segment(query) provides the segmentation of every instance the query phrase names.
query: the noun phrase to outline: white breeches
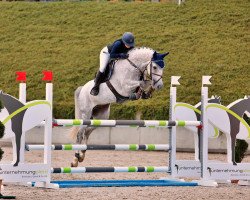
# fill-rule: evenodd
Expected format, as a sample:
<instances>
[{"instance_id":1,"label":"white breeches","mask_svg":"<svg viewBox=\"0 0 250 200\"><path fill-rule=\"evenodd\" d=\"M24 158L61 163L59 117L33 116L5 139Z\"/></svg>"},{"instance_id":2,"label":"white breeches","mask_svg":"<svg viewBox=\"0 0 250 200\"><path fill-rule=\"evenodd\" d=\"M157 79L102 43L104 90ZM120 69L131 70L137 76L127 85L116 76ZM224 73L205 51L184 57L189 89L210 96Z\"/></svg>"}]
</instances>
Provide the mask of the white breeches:
<instances>
[{"instance_id":1,"label":"white breeches","mask_svg":"<svg viewBox=\"0 0 250 200\"><path fill-rule=\"evenodd\" d=\"M103 48L100 53L100 66L99 71L103 73L105 71L106 67L108 64L110 58L110 54L109 54L107 46Z\"/></svg>"}]
</instances>

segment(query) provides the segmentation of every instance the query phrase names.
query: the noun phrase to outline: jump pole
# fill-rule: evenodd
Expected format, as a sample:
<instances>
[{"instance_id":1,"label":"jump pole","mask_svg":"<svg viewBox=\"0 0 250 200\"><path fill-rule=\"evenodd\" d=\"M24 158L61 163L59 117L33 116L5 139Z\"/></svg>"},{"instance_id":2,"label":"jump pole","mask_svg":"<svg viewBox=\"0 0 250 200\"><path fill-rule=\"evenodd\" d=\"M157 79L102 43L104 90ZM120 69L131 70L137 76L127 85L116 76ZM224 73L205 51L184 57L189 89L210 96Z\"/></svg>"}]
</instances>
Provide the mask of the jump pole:
<instances>
[{"instance_id":1,"label":"jump pole","mask_svg":"<svg viewBox=\"0 0 250 200\"><path fill-rule=\"evenodd\" d=\"M169 149L169 145L159 144L146 144L142 145L134 144L125 144L105 145L76 145L66 144L64 145L53 145L51 146L51 150L62 150L66 151L71 150L107 150L126 151L168 151ZM27 151L38 150L42 150L44 149L44 145L26 145L26 149Z\"/></svg>"}]
</instances>

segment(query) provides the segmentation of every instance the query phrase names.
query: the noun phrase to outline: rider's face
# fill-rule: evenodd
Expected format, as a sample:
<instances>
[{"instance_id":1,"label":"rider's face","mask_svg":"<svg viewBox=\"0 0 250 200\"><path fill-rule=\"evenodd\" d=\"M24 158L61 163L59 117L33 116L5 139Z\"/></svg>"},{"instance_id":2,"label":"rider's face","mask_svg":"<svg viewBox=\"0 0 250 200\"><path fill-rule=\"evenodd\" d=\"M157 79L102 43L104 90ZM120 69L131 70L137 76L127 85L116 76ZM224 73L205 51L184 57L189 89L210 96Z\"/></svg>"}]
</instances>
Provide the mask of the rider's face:
<instances>
[{"instance_id":1,"label":"rider's face","mask_svg":"<svg viewBox=\"0 0 250 200\"><path fill-rule=\"evenodd\" d=\"M125 45L126 48L130 48L130 46L126 44Z\"/></svg>"}]
</instances>

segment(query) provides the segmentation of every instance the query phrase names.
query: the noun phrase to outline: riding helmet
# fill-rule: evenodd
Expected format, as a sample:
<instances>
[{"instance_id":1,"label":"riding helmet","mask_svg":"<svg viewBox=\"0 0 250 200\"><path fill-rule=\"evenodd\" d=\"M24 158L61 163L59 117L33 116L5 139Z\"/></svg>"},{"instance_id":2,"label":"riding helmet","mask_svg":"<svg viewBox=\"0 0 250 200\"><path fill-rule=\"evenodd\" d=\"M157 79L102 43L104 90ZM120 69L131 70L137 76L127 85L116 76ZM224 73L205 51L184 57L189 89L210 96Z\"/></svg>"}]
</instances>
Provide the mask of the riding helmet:
<instances>
[{"instance_id":1,"label":"riding helmet","mask_svg":"<svg viewBox=\"0 0 250 200\"><path fill-rule=\"evenodd\" d=\"M130 32L125 32L122 37L122 41L127 45L131 47L134 47L135 44L134 39L134 35Z\"/></svg>"}]
</instances>

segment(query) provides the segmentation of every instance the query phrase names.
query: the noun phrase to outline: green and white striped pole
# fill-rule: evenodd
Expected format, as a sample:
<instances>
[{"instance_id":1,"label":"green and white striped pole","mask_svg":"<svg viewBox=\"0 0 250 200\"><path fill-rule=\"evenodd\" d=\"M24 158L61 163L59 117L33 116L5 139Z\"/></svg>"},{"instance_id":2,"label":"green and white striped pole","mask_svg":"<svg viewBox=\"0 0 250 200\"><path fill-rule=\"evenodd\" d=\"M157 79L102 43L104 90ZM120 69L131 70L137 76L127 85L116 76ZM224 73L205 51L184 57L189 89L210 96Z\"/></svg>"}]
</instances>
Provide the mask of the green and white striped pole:
<instances>
[{"instance_id":1,"label":"green and white striped pole","mask_svg":"<svg viewBox=\"0 0 250 200\"><path fill-rule=\"evenodd\" d=\"M167 144L145 144L141 145L135 144L125 144L105 145L79 145L66 144L62 145L53 145L51 146L51 150L107 150L126 151L168 151L169 149L169 145ZM42 150L44 149L44 145L26 145L26 147L25 147L27 151L36 150Z\"/></svg>"},{"instance_id":2,"label":"green and white striped pole","mask_svg":"<svg viewBox=\"0 0 250 200\"><path fill-rule=\"evenodd\" d=\"M168 167L153 167L155 166L139 167L132 166L128 167L84 167L62 168L53 168L51 169L51 173L64 173L68 174L79 173L106 173L115 172L113 173L122 172L148 172L146 173L160 172L164 173L168 172Z\"/></svg>"},{"instance_id":3,"label":"green and white striped pole","mask_svg":"<svg viewBox=\"0 0 250 200\"><path fill-rule=\"evenodd\" d=\"M91 120L71 119L54 119L54 126L77 126L104 127L153 127L163 127L182 126L200 126L202 122L198 121L171 121L159 120L161 121L153 120Z\"/></svg>"}]
</instances>

